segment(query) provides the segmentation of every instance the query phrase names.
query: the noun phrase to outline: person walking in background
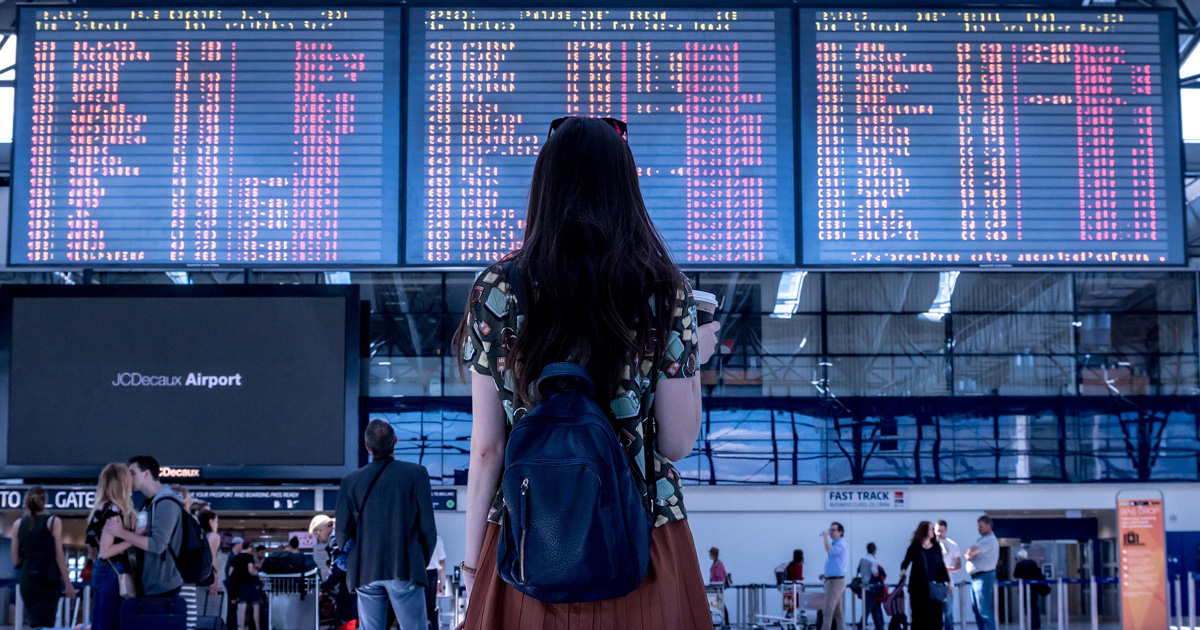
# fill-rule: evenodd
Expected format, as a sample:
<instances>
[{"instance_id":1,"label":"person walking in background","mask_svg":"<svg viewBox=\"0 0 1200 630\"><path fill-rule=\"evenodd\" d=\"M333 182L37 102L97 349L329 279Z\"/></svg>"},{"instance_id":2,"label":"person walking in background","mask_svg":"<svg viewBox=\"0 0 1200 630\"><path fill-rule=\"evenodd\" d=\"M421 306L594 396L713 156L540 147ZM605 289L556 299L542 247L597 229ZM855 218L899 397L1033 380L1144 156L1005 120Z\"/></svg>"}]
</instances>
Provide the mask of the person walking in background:
<instances>
[{"instance_id":1,"label":"person walking in background","mask_svg":"<svg viewBox=\"0 0 1200 630\"><path fill-rule=\"evenodd\" d=\"M876 557L877 548L875 542L869 542L866 547L867 553L860 561L857 572L860 580L864 605L862 622L859 626L865 629L867 619L872 618L875 630L883 630L884 623L881 604L877 597L879 590L876 586L880 575L880 567Z\"/></svg>"},{"instance_id":2,"label":"person walking in background","mask_svg":"<svg viewBox=\"0 0 1200 630\"><path fill-rule=\"evenodd\" d=\"M210 599L219 596L221 581L219 578L222 574L219 564L220 552L219 518L216 513L205 508L199 513L198 518L206 542L209 546L211 553L213 569L213 582L203 591L197 590L197 606L201 616L210 616Z\"/></svg>"},{"instance_id":3,"label":"person walking in background","mask_svg":"<svg viewBox=\"0 0 1200 630\"><path fill-rule=\"evenodd\" d=\"M248 545L243 545L241 551L230 560L228 569L230 573L227 589L232 593L236 593L237 608L236 619L242 630L249 628L250 619L259 620L261 611L259 567L254 554L250 551Z\"/></svg>"},{"instance_id":4,"label":"person walking in background","mask_svg":"<svg viewBox=\"0 0 1200 630\"><path fill-rule=\"evenodd\" d=\"M972 606L978 630L996 630L996 618L993 597L993 591L996 581L996 573L1000 552L999 542L993 532L993 522L989 516L983 515L976 521L980 538L964 554L967 564L967 570L971 576L972 584Z\"/></svg>"},{"instance_id":5,"label":"person walking in background","mask_svg":"<svg viewBox=\"0 0 1200 630\"><path fill-rule=\"evenodd\" d=\"M438 534L432 557L426 568L427 577L426 604L428 618L432 628L439 628L439 621L437 615L437 597L444 593L445 577L446 554L442 537Z\"/></svg>"},{"instance_id":6,"label":"person walking in background","mask_svg":"<svg viewBox=\"0 0 1200 630\"><path fill-rule=\"evenodd\" d=\"M317 543L314 547L313 552L314 561L318 568L322 582L328 579L332 560L331 545L331 540L334 529L334 520L326 514L318 514L310 521L308 532L315 537Z\"/></svg>"},{"instance_id":7,"label":"person walking in background","mask_svg":"<svg viewBox=\"0 0 1200 630\"><path fill-rule=\"evenodd\" d=\"M828 555L823 574L819 577L825 582L822 630L830 630L834 622L839 630L845 629L844 614L844 598L849 561L849 550L844 539L844 527L838 522L833 522L828 530L821 532L825 548Z\"/></svg>"},{"instance_id":8,"label":"person walking in background","mask_svg":"<svg viewBox=\"0 0 1200 630\"><path fill-rule=\"evenodd\" d=\"M193 511L194 505L190 492L186 487L179 485L171 486L171 490L182 499L184 510L187 514L195 516Z\"/></svg>"},{"instance_id":9,"label":"person walking in background","mask_svg":"<svg viewBox=\"0 0 1200 630\"><path fill-rule=\"evenodd\" d=\"M709 584L714 584L723 585L726 583L727 573L724 564L719 558L719 549L713 546L709 551L709 557L712 562L709 574Z\"/></svg>"},{"instance_id":10,"label":"person walking in background","mask_svg":"<svg viewBox=\"0 0 1200 630\"><path fill-rule=\"evenodd\" d=\"M19 569L19 583L22 597L32 628L47 628L55 625L57 609L62 595L70 599L75 598L75 590L69 579L62 541L62 524L60 519L46 513L47 495L43 487L33 486L26 493L25 502L26 514L12 524L9 530L12 563Z\"/></svg>"},{"instance_id":11,"label":"person walking in background","mask_svg":"<svg viewBox=\"0 0 1200 630\"><path fill-rule=\"evenodd\" d=\"M804 578L804 555L803 551L799 549L794 549L792 561L787 564L784 570L784 581L802 582Z\"/></svg>"},{"instance_id":12,"label":"person walking in background","mask_svg":"<svg viewBox=\"0 0 1200 630\"><path fill-rule=\"evenodd\" d=\"M1037 563L1029 558L1029 552L1024 548L1017 550L1018 561L1013 571L1013 580L1036 581L1045 581L1045 575ZM1031 630L1040 630L1041 625L1040 598L1050 593L1050 586L1042 584L1027 585L1030 616Z\"/></svg>"},{"instance_id":13,"label":"person walking in background","mask_svg":"<svg viewBox=\"0 0 1200 630\"><path fill-rule=\"evenodd\" d=\"M134 490L149 498L143 507L144 517L139 514L138 531L129 531L119 522L111 519L106 523L104 531L142 551L140 562L141 570L141 593L146 596L174 597L178 595L183 584L183 580L172 557L181 548L183 533L182 519L186 517L182 498L160 482L160 470L157 460L148 456L138 456L128 460ZM141 521L146 518L146 533L141 533Z\"/></svg>"},{"instance_id":14,"label":"person walking in background","mask_svg":"<svg viewBox=\"0 0 1200 630\"><path fill-rule=\"evenodd\" d=\"M942 627L943 606L948 593L949 576L933 524L927 521L922 521L915 530L901 567L901 578L907 577L910 565L913 572L908 581L908 590L911 598L912 626L913 630L935 630Z\"/></svg>"},{"instance_id":15,"label":"person walking in background","mask_svg":"<svg viewBox=\"0 0 1200 630\"><path fill-rule=\"evenodd\" d=\"M364 442L372 458L371 463L346 476L339 487L336 521L340 540L351 541L346 573L347 586L357 593L359 622L361 630L385 630L389 601L402 630L425 630L427 618L424 589L436 586L427 582L426 568L433 554L437 538L428 472L423 466L394 460L394 453L397 440L393 427L382 419L370 420L364 435Z\"/></svg>"},{"instance_id":16,"label":"person walking in background","mask_svg":"<svg viewBox=\"0 0 1200 630\"><path fill-rule=\"evenodd\" d=\"M136 514L132 504L132 479L128 467L122 463L111 463L104 467L99 477L94 503L87 522L85 538L86 545L95 551L96 559L91 576L92 592L92 619L91 630L118 630L120 605L122 598L120 582L121 576L130 573L131 565L126 552L133 546L127 542L119 542L110 534L104 532L105 525L113 518L125 528L131 528Z\"/></svg>"},{"instance_id":17,"label":"person walking in background","mask_svg":"<svg viewBox=\"0 0 1200 630\"><path fill-rule=\"evenodd\" d=\"M624 628L652 618L659 627L681 630L711 629L711 616L683 500L682 477L671 462L683 459L694 447L703 414L699 366L712 357L719 323L698 326L694 295L650 218L639 187L637 166L626 140L625 123L614 119L568 117L554 120L533 171L522 247L486 270L476 280L454 341L462 363L470 370L473 405L464 562L469 601L464 627L470 630L540 630L543 619L564 619L600 630ZM648 567L617 567L644 576L631 592L593 602L548 602L528 595L501 578L497 556L500 547L503 498L500 494L509 434L542 399L535 385L546 366L567 361L586 370L597 402L615 412L613 427L643 506L653 519ZM555 500L555 511L569 511L571 506ZM625 561L607 557L601 560L611 567ZM533 523L534 537L550 528ZM615 511L629 504L609 499ZM597 475L615 475L616 470L602 470Z\"/></svg>"},{"instance_id":18,"label":"person walking in background","mask_svg":"<svg viewBox=\"0 0 1200 630\"><path fill-rule=\"evenodd\" d=\"M957 573L961 571L963 566L963 557L959 545L953 540L948 538L948 523L944 520L939 520L936 527L937 537L942 550L943 556L950 579L950 596L945 603L943 614L944 630L954 630L954 584L957 577ZM965 595L960 593L960 597Z\"/></svg>"}]
</instances>

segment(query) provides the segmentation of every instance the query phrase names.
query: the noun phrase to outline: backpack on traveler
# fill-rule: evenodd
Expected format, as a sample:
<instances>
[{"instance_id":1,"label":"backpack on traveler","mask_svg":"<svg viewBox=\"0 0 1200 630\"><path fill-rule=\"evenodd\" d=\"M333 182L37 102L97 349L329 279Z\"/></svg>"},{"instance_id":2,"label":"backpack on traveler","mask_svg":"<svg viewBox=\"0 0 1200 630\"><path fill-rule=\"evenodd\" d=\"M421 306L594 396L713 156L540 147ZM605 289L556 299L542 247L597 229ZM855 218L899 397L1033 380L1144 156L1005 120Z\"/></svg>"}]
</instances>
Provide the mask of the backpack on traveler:
<instances>
[{"instance_id":1,"label":"backpack on traveler","mask_svg":"<svg viewBox=\"0 0 1200 630\"><path fill-rule=\"evenodd\" d=\"M543 399L513 426L507 443L502 481L504 504L497 558L500 577L520 592L548 603L587 602L621 597L638 588L648 569L653 522L611 420L594 398L594 387L588 372L577 364L555 363L545 367L536 385ZM572 377L573 383L562 384L563 377Z\"/></svg>"},{"instance_id":2,"label":"backpack on traveler","mask_svg":"<svg viewBox=\"0 0 1200 630\"><path fill-rule=\"evenodd\" d=\"M182 534L180 548L178 553L168 545L168 551L174 561L184 583L199 586L210 586L215 578L212 565L213 561L211 550L200 523L195 517L187 513L182 502L178 498L168 497L151 502L149 514L153 523L153 510L159 501L167 500L175 502L180 507Z\"/></svg>"},{"instance_id":3,"label":"backpack on traveler","mask_svg":"<svg viewBox=\"0 0 1200 630\"><path fill-rule=\"evenodd\" d=\"M545 366L535 386L542 400L512 427L507 443L502 484L504 501L497 555L498 573L503 580L526 595L547 603L589 602L621 597L638 588L648 570L653 522L652 430L648 429L644 441L648 500L643 500L627 455L606 409L597 402L594 384L585 367L571 363L555 363ZM526 303L520 274L511 263L505 268L518 306ZM652 373L648 398L652 401L658 380ZM657 371L657 352L653 369Z\"/></svg>"}]
</instances>

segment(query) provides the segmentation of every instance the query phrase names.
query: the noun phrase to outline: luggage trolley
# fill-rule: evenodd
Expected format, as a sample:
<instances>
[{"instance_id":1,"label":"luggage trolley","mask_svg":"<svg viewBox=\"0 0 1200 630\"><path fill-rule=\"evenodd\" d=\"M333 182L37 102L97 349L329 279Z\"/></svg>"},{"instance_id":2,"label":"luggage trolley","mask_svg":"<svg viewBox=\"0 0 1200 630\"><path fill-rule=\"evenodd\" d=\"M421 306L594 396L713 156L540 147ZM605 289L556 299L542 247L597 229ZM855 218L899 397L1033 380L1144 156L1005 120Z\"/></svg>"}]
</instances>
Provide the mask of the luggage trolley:
<instances>
[{"instance_id":1,"label":"luggage trolley","mask_svg":"<svg viewBox=\"0 0 1200 630\"><path fill-rule=\"evenodd\" d=\"M801 582L785 581L779 586L782 595L784 615L780 616L761 614L756 614L752 628L756 630L778 629L783 630L805 630L810 627L806 610L811 609L820 610L823 603L824 593L819 591L810 593L806 591L806 587Z\"/></svg>"},{"instance_id":2,"label":"luggage trolley","mask_svg":"<svg viewBox=\"0 0 1200 630\"><path fill-rule=\"evenodd\" d=\"M724 584L714 583L710 583L705 585L712 623L714 628L728 628L730 624L730 620L726 618L725 593L725 588Z\"/></svg>"},{"instance_id":3,"label":"luggage trolley","mask_svg":"<svg viewBox=\"0 0 1200 630\"><path fill-rule=\"evenodd\" d=\"M268 612L268 630L312 630L318 627L319 615L319 571L315 568L305 573L283 574L259 573L266 599L266 605Z\"/></svg>"}]
</instances>

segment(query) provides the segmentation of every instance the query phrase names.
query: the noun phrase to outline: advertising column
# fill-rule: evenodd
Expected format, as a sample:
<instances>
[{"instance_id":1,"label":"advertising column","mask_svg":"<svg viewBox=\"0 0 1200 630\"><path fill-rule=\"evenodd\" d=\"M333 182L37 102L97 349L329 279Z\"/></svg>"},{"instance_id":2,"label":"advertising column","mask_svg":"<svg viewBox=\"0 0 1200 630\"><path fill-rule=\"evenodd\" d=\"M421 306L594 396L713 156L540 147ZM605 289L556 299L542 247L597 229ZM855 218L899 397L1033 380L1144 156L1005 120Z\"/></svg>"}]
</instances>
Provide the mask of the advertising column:
<instances>
[{"instance_id":1,"label":"advertising column","mask_svg":"<svg viewBox=\"0 0 1200 630\"><path fill-rule=\"evenodd\" d=\"M1120 556L1120 587L1122 602L1122 629L1127 630L1160 630L1168 627L1167 579L1164 525L1164 506L1162 497L1131 498L1132 492L1118 496L1118 513Z\"/></svg>"}]
</instances>

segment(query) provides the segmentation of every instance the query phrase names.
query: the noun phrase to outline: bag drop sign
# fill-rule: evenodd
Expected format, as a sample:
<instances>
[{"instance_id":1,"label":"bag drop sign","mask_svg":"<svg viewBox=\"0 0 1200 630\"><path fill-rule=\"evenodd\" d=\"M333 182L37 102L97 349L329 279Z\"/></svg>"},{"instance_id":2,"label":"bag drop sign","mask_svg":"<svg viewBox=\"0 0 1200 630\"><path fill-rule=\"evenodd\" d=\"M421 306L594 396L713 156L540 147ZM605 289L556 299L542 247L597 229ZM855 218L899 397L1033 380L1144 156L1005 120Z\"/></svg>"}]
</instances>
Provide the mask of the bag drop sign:
<instances>
[{"instance_id":1,"label":"bag drop sign","mask_svg":"<svg viewBox=\"0 0 1200 630\"><path fill-rule=\"evenodd\" d=\"M883 489L861 488L850 489L841 488L825 490L825 510L890 510L907 509L907 490L901 489Z\"/></svg>"}]
</instances>

